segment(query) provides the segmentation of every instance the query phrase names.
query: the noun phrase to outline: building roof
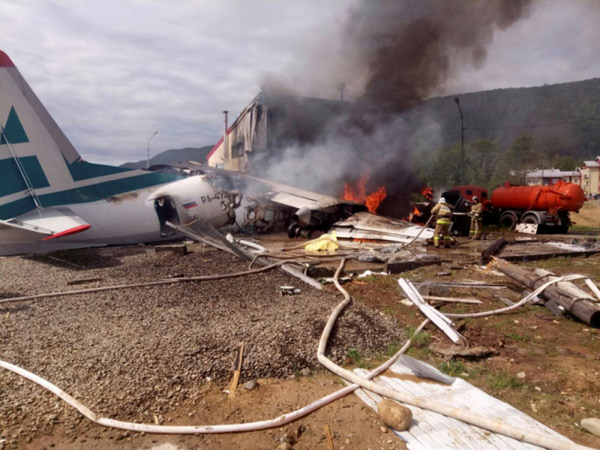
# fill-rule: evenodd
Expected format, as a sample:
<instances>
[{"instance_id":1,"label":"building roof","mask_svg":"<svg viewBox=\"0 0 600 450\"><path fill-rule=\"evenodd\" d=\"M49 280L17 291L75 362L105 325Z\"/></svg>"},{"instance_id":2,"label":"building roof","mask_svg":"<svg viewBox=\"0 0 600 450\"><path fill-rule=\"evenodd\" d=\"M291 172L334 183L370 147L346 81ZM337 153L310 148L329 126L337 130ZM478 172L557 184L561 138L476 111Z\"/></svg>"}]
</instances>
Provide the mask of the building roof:
<instances>
[{"instance_id":1,"label":"building roof","mask_svg":"<svg viewBox=\"0 0 600 450\"><path fill-rule=\"evenodd\" d=\"M579 176L579 171L562 171L558 169L551 168L549 169L538 169L533 171L529 171L526 173L526 177L531 178L555 178L568 177Z\"/></svg>"},{"instance_id":2,"label":"building roof","mask_svg":"<svg viewBox=\"0 0 600 450\"><path fill-rule=\"evenodd\" d=\"M584 161L584 167L600 167L600 164L596 161Z\"/></svg>"}]
</instances>

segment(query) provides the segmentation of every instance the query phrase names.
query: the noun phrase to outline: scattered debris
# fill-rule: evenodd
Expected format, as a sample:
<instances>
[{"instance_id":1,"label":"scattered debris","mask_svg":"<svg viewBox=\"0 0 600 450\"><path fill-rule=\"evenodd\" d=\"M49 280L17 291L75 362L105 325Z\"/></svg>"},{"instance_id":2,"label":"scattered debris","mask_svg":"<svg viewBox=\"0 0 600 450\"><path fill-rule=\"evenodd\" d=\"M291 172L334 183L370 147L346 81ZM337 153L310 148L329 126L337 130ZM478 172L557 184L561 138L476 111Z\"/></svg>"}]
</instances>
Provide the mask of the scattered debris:
<instances>
[{"instance_id":1,"label":"scattered debris","mask_svg":"<svg viewBox=\"0 0 600 450\"><path fill-rule=\"evenodd\" d=\"M421 311L428 318L446 334L455 344L463 343L467 341L456 330L453 325L451 320L427 303L425 301L421 295L410 281L400 278L398 281L400 287L404 293Z\"/></svg>"},{"instance_id":2,"label":"scattered debris","mask_svg":"<svg viewBox=\"0 0 600 450\"><path fill-rule=\"evenodd\" d=\"M549 272L541 277L522 268L516 266L502 259L496 259L494 262L495 267L502 272L531 289L538 289L550 280L557 280L556 285L549 285L541 294L545 299L554 301L574 316L588 325L596 328L600 327L600 305L593 297L586 293L583 297L580 289L571 287L565 282L574 279L586 278L582 276L571 276L559 277Z\"/></svg>"},{"instance_id":3,"label":"scattered debris","mask_svg":"<svg viewBox=\"0 0 600 450\"><path fill-rule=\"evenodd\" d=\"M331 235L327 234L323 234L318 238L305 244L305 250L308 252L317 252L321 251L332 252L339 248L339 244L334 230Z\"/></svg>"},{"instance_id":4,"label":"scattered debris","mask_svg":"<svg viewBox=\"0 0 600 450\"><path fill-rule=\"evenodd\" d=\"M324 429L328 445L329 450L334 450L333 438L329 427L328 424L325 424Z\"/></svg>"},{"instance_id":5,"label":"scattered debris","mask_svg":"<svg viewBox=\"0 0 600 450\"><path fill-rule=\"evenodd\" d=\"M335 223L331 230L336 232L338 238L355 239L362 239L392 241L402 243L409 243L413 241L417 238L422 242L433 237L433 230L406 222L390 218L367 213L357 213L344 220Z\"/></svg>"},{"instance_id":6,"label":"scattered debris","mask_svg":"<svg viewBox=\"0 0 600 450\"><path fill-rule=\"evenodd\" d=\"M386 276L390 275L386 272L373 272L370 270L366 270L366 271L358 275L357 278L363 278L375 275Z\"/></svg>"},{"instance_id":7,"label":"scattered debris","mask_svg":"<svg viewBox=\"0 0 600 450\"><path fill-rule=\"evenodd\" d=\"M231 382L229 396L229 400L234 400L240 376L243 357L244 347L244 343L241 343L239 353L236 360L234 373L233 378Z\"/></svg>"},{"instance_id":8,"label":"scattered debris","mask_svg":"<svg viewBox=\"0 0 600 450\"><path fill-rule=\"evenodd\" d=\"M581 426L591 433L597 436L600 436L600 418L586 418L581 420Z\"/></svg>"},{"instance_id":9,"label":"scattered debris","mask_svg":"<svg viewBox=\"0 0 600 450\"><path fill-rule=\"evenodd\" d=\"M412 422L412 413L410 409L401 405L400 403L387 399L385 399L378 403L377 412L379 417L383 423L397 431L404 431L408 429Z\"/></svg>"},{"instance_id":10,"label":"scattered debris","mask_svg":"<svg viewBox=\"0 0 600 450\"><path fill-rule=\"evenodd\" d=\"M490 284L482 282L473 281L453 282L431 282L428 281L420 283L415 283L416 286L424 286L422 285L444 287L457 288L466 287L470 288L487 289L505 289L507 285L499 284Z\"/></svg>"},{"instance_id":11,"label":"scattered debris","mask_svg":"<svg viewBox=\"0 0 600 450\"><path fill-rule=\"evenodd\" d=\"M243 385L244 389L249 391L254 390L257 386L257 381L255 380L250 380Z\"/></svg>"},{"instance_id":12,"label":"scattered debris","mask_svg":"<svg viewBox=\"0 0 600 450\"><path fill-rule=\"evenodd\" d=\"M97 278L87 278L83 279L73 280L67 282L67 285L75 285L91 283L96 282L103 281L103 278L99 278L95 277Z\"/></svg>"},{"instance_id":13,"label":"scattered debris","mask_svg":"<svg viewBox=\"0 0 600 450\"><path fill-rule=\"evenodd\" d=\"M280 295L297 295L301 293L301 290L292 286L279 286L279 289Z\"/></svg>"},{"instance_id":14,"label":"scattered debris","mask_svg":"<svg viewBox=\"0 0 600 450\"><path fill-rule=\"evenodd\" d=\"M487 264L491 260L491 256L497 256L503 251L507 244L505 237L499 238L489 245L486 249L481 252L481 264Z\"/></svg>"},{"instance_id":15,"label":"scattered debris","mask_svg":"<svg viewBox=\"0 0 600 450\"><path fill-rule=\"evenodd\" d=\"M466 410L501 424L516 423L525 430L520 437L531 443L533 436L544 440L545 445L537 441L537 445L548 448L581 448L571 441L515 408L489 395L459 377L450 385L419 379L417 374L403 364L403 360L399 360L388 369L394 376L381 376L374 379L375 383L402 392L418 392L422 397L423 402L430 401L442 401L446 404L452 405L455 411ZM451 443L448 447L487 449L509 448L518 449L528 449L532 447L523 441L500 434L496 431L488 431L460 420L404 403L412 412L413 418L412 425L405 431L393 431L411 448L440 448L440 443ZM368 406L377 411L379 403L383 401L383 397L369 390L360 389L355 392ZM364 369L353 370L358 376L365 377L368 371ZM430 365L430 371L439 371Z\"/></svg>"},{"instance_id":16,"label":"scattered debris","mask_svg":"<svg viewBox=\"0 0 600 450\"><path fill-rule=\"evenodd\" d=\"M514 302L510 300L505 297L497 295L495 295L495 297L507 306L513 306L514 304Z\"/></svg>"},{"instance_id":17,"label":"scattered debris","mask_svg":"<svg viewBox=\"0 0 600 450\"><path fill-rule=\"evenodd\" d=\"M475 359L478 358L482 358L498 354L498 351L492 348L479 346L469 347L458 346L446 347L442 347L438 345L432 344L429 348L436 353L440 354L448 358L452 358L458 356L469 359L471 358Z\"/></svg>"},{"instance_id":18,"label":"scattered debris","mask_svg":"<svg viewBox=\"0 0 600 450\"><path fill-rule=\"evenodd\" d=\"M479 300L475 299L466 299L446 297L423 295L423 298L427 300L445 302L454 303L477 304L482 304L483 302Z\"/></svg>"}]
</instances>

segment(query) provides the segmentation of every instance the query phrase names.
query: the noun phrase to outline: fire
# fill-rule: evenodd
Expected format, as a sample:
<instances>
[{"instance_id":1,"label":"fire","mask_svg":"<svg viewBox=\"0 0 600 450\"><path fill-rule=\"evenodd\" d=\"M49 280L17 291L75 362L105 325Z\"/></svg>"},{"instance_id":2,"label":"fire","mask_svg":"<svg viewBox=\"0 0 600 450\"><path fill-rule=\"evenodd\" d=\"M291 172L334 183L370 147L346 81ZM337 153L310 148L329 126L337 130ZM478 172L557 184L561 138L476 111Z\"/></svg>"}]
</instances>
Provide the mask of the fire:
<instances>
[{"instance_id":1,"label":"fire","mask_svg":"<svg viewBox=\"0 0 600 450\"><path fill-rule=\"evenodd\" d=\"M385 186L381 186L374 192L368 195L366 192L366 182L368 178L368 174L359 178L355 187L354 187L348 183L345 184L344 189L344 193L343 200L353 201L357 203L365 204L371 213L375 213L380 203L386 198L387 194Z\"/></svg>"},{"instance_id":2,"label":"fire","mask_svg":"<svg viewBox=\"0 0 600 450\"><path fill-rule=\"evenodd\" d=\"M422 195L428 199L431 200L433 199L433 189L430 187L425 187L421 192Z\"/></svg>"},{"instance_id":3,"label":"fire","mask_svg":"<svg viewBox=\"0 0 600 450\"><path fill-rule=\"evenodd\" d=\"M380 203L386 198L387 194L385 186L380 186L375 192L366 197L365 204L371 213L375 213Z\"/></svg>"}]
</instances>

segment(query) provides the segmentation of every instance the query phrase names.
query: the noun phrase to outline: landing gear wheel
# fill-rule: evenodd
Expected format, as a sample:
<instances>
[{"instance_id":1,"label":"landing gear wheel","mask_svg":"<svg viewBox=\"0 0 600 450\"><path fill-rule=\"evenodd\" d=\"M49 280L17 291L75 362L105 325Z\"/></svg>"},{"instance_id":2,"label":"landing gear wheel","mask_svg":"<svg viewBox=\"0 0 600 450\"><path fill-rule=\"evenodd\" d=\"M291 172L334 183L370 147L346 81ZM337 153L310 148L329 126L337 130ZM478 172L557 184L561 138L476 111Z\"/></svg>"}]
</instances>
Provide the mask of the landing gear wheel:
<instances>
[{"instance_id":1,"label":"landing gear wheel","mask_svg":"<svg viewBox=\"0 0 600 450\"><path fill-rule=\"evenodd\" d=\"M296 223L292 223L288 228L287 233L288 233L288 237L293 239L299 237L301 234L301 229Z\"/></svg>"}]
</instances>

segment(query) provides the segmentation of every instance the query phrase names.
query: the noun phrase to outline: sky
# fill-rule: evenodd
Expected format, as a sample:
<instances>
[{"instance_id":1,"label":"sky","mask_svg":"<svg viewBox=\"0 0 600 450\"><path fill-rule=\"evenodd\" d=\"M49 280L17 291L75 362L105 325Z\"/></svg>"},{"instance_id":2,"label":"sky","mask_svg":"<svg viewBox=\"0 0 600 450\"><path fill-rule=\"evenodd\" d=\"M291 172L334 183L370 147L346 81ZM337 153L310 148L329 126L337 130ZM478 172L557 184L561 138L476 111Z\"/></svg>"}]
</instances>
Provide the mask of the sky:
<instances>
[{"instance_id":1,"label":"sky","mask_svg":"<svg viewBox=\"0 0 600 450\"><path fill-rule=\"evenodd\" d=\"M170 2L154 0L0 0L0 49L7 53L84 159L96 163L115 164L145 159L149 138L157 131L150 143L152 155L171 148L198 147L215 144L223 134L223 110L230 110L230 123L259 92L262 84L276 82L301 95L337 98L336 86L341 80L347 84L346 95L350 99L360 96L366 68L352 60L343 37L349 12L360 0L218 0L179 0ZM499 88L533 86L588 79L600 76L600 60L598 56L600 0L538 0L528 16L505 30L495 32L483 64L462 66L435 94L448 95Z\"/></svg>"}]
</instances>

